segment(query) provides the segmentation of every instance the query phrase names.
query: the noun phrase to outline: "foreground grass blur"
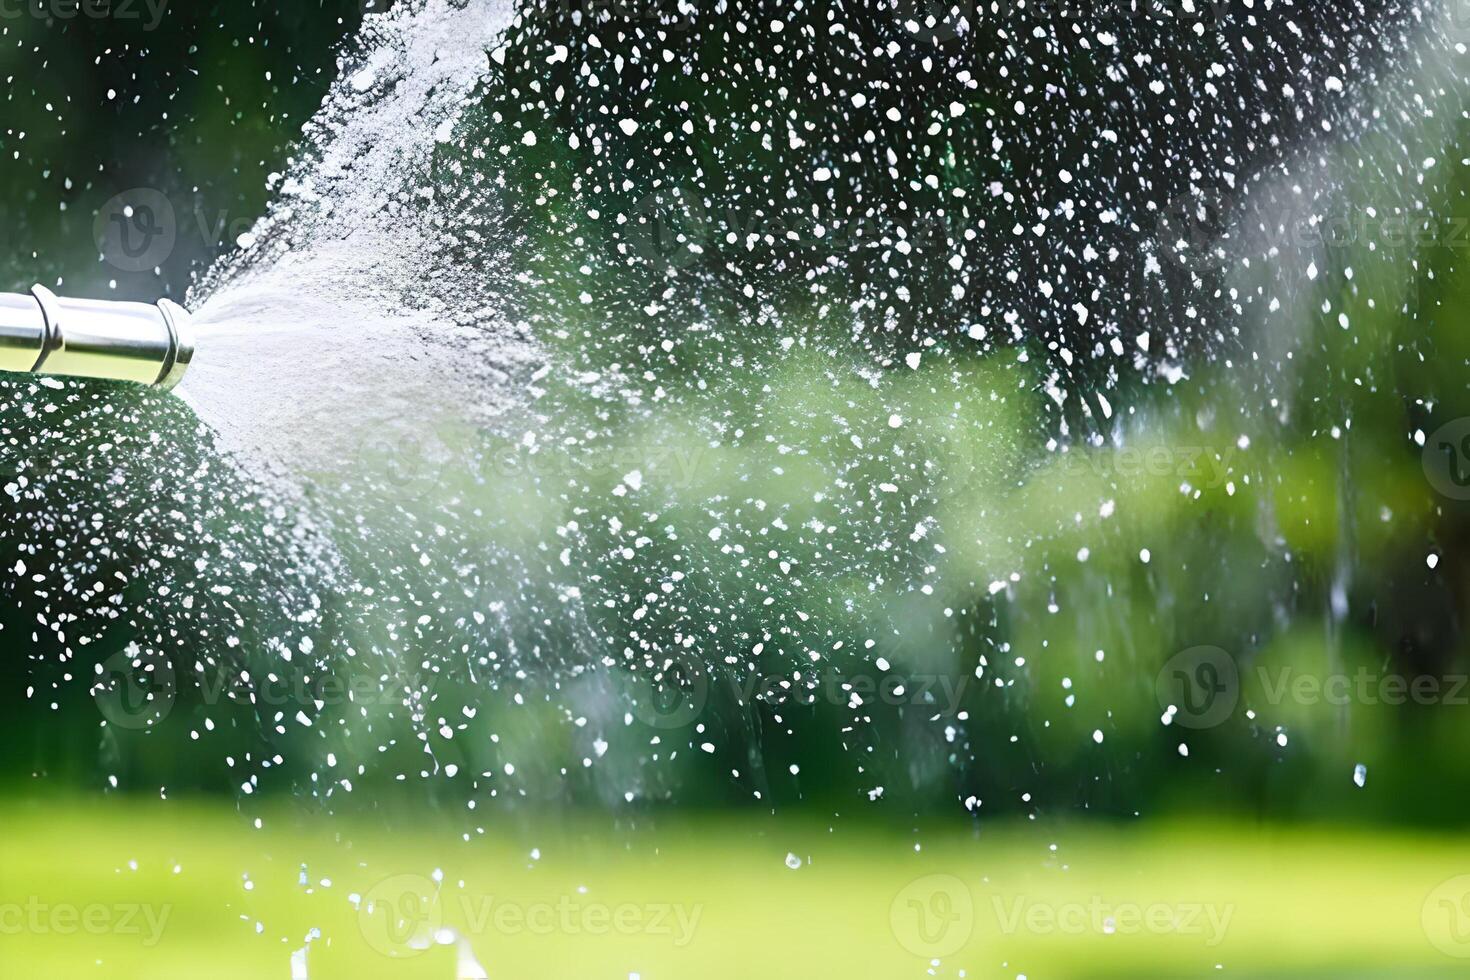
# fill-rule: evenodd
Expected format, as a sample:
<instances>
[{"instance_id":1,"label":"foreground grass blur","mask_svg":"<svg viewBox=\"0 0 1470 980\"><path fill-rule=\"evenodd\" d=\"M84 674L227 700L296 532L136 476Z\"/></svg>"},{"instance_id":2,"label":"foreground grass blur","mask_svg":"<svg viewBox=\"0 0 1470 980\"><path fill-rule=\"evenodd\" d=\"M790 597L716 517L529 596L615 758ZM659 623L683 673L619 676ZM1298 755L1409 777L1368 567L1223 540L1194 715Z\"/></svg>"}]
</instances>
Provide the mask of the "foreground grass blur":
<instances>
[{"instance_id":1,"label":"foreground grass blur","mask_svg":"<svg viewBox=\"0 0 1470 980\"><path fill-rule=\"evenodd\" d=\"M48 801L5 804L0 853L0 963L11 977L246 978L291 976L291 953L308 943L310 978L477 976L446 932L433 944L433 929L454 929L491 977L889 977L930 975L984 977L1122 976L1381 977L1463 976L1469 885L1470 842L1344 832L1199 824L1160 829L1014 825L994 830L878 830L763 817L696 819L611 831L545 820L464 838L417 821L396 829L267 809L261 825L222 808L188 803ZM437 898L419 896L442 873Z\"/></svg>"}]
</instances>

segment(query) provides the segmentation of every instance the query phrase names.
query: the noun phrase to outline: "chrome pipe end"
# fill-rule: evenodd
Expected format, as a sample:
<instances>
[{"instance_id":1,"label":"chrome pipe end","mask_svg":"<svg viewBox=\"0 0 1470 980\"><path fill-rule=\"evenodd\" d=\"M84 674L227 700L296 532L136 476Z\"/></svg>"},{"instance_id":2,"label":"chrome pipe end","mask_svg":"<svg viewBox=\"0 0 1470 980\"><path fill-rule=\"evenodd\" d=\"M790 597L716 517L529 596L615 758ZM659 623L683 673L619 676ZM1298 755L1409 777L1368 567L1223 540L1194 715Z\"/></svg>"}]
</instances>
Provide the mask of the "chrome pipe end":
<instances>
[{"instance_id":1,"label":"chrome pipe end","mask_svg":"<svg viewBox=\"0 0 1470 980\"><path fill-rule=\"evenodd\" d=\"M183 378L192 360L194 352L194 333L191 316L184 307L164 297L158 301L157 306L169 331L172 344L171 355L166 360L154 385L165 391L174 389Z\"/></svg>"},{"instance_id":2,"label":"chrome pipe end","mask_svg":"<svg viewBox=\"0 0 1470 980\"><path fill-rule=\"evenodd\" d=\"M125 381L171 390L182 380L194 355L194 340L189 314L183 307L165 298L154 305L127 302L61 299L44 286L35 285L29 296L0 293L0 371L35 373Z\"/></svg>"}]
</instances>

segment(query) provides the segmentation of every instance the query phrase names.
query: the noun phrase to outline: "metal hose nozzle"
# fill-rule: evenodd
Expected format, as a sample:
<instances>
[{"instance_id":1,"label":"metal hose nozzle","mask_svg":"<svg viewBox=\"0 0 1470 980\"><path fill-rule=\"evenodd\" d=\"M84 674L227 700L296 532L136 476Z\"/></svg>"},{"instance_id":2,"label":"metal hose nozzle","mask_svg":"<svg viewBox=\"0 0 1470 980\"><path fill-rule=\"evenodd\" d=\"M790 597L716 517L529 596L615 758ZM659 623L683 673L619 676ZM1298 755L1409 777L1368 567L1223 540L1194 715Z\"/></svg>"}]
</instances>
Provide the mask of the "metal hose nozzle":
<instances>
[{"instance_id":1,"label":"metal hose nozzle","mask_svg":"<svg viewBox=\"0 0 1470 980\"><path fill-rule=\"evenodd\" d=\"M128 302L63 299L37 284L29 295L0 293L0 371L50 374L136 382L169 390L180 382L192 358L194 349L187 310L165 298L154 305Z\"/></svg>"}]
</instances>

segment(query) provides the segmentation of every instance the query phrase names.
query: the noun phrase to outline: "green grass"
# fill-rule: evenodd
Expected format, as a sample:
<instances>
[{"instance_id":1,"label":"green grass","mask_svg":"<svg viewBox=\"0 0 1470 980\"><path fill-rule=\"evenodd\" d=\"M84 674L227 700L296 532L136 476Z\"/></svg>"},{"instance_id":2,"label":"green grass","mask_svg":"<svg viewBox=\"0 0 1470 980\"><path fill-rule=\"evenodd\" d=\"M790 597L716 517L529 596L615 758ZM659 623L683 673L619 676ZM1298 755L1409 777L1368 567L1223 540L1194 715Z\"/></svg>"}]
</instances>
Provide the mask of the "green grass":
<instances>
[{"instance_id":1,"label":"green grass","mask_svg":"<svg viewBox=\"0 0 1470 980\"><path fill-rule=\"evenodd\" d=\"M181 980L288 977L290 956L314 928L309 975L320 978L455 978L455 946L413 950L413 929L389 930L385 909L405 923L445 924L463 933L492 978L566 978L923 977L930 968L926 954L944 954L933 975L980 977L1460 977L1469 963L1442 950L1470 955L1470 880L1440 885L1470 870L1470 842L1325 830L1183 825L1161 828L1066 825L884 831L846 818L827 824L762 816L622 821L562 818L483 819L483 836L436 818L367 822L265 808L262 828L222 804L105 801L11 801L0 808L0 964L10 977ZM39 907L99 910L93 934L21 921ZM1131 903L1154 911L1155 926L1133 930L1125 917L1109 935L1099 916ZM141 903L154 915L123 921L119 910ZM416 904L437 870L443 870L438 895ZM373 898L373 912L361 911L353 893ZM804 862L795 871L785 865L788 851Z\"/></svg>"}]
</instances>

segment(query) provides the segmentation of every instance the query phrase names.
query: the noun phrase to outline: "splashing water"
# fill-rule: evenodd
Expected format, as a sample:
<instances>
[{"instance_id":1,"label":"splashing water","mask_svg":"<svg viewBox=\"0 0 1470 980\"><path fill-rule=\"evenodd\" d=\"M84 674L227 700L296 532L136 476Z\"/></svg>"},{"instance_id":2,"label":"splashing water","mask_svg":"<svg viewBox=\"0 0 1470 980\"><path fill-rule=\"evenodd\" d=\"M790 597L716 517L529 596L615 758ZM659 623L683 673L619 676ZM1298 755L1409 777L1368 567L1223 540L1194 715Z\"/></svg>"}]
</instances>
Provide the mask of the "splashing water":
<instances>
[{"instance_id":1,"label":"splashing water","mask_svg":"<svg viewBox=\"0 0 1470 980\"><path fill-rule=\"evenodd\" d=\"M1465 400L1459 219L1470 184L1464 37L1451 8L1421 3L1084 4L920 3L509 4L499 0L415 0L366 17L294 158L270 180L271 208L190 294L200 338L178 403L40 379L3 388L10 520L2 532L39 705L84 688L102 713L99 768L111 789L228 788L245 805L274 795L363 810L431 799L467 842L508 816L581 806L637 816L661 804L820 808L824 816L871 813L900 826L917 813L1141 815L1179 797L1217 802L1221 783L1266 787L1302 813L1370 798L1402 768L1352 706L1315 715L1250 688L1252 668L1303 668L1336 676L1365 661L1432 671L1463 646L1458 470L1436 470ZM377 900L414 927L389 955L453 945L461 977L486 976L471 939L424 917L430 896L469 894L435 872ZM823 854L781 841L768 861L804 888L826 872ZM285 936L293 978L322 949Z\"/></svg>"},{"instance_id":2,"label":"splashing water","mask_svg":"<svg viewBox=\"0 0 1470 980\"><path fill-rule=\"evenodd\" d=\"M532 349L501 318L494 263L465 268L440 261L453 233L446 227L455 216L436 204L424 170L489 64L484 52L510 21L508 5L484 0L464 5L438 1L366 18L362 54L350 64L305 138L302 163L280 181L280 200L248 236L249 248L208 278L197 315L201 351L180 394L221 439L222 447L247 457L252 471L283 464L298 479L342 469L375 440L388 443L443 426L475 424L508 396L501 389Z\"/></svg>"},{"instance_id":3,"label":"splashing water","mask_svg":"<svg viewBox=\"0 0 1470 980\"><path fill-rule=\"evenodd\" d=\"M1307 452L1283 431L1303 411L1334 441L1352 426L1304 393L1302 374L1328 373L1339 397L1356 386L1353 324L1376 308L1402 309L1425 280L1375 238L1298 240L1340 209L1419 216L1449 207L1446 171L1463 102L1455 51L1426 40L1426 9L1410 4L1210 6L1168 18L874 5L810 9L755 2L661 9L636 19L427 0L371 17L294 161L272 184L278 199L235 255L196 288L200 351L180 394L238 472L213 468L188 491L210 526L173 556L207 565L171 582L198 606L156 613L155 644L186 660L178 633L227 640L203 659L227 673L361 671L382 683L381 704L250 707L267 727L308 729L277 762L231 773L247 794L276 779L328 799L417 778L472 800L578 798L615 806L705 793L766 801L806 798L800 764L773 761L840 741L842 795L978 806L1030 778L1030 748L1111 746L1121 716L1157 726L1160 706L1114 674L1149 676L1189 629L1170 610L1247 567L1258 584L1209 607L1209 628L1254 649L1272 622L1289 627L1298 555L1325 547L1348 589L1354 550L1295 526L1281 475ZM1070 802L1132 810L1127 788L1084 790ZM683 765L690 755L734 777L701 783ZM249 504L250 521L235 521L217 502ZM1092 771L1068 748L1058 769ZM274 577L251 595L254 569Z\"/></svg>"},{"instance_id":4,"label":"splashing water","mask_svg":"<svg viewBox=\"0 0 1470 980\"><path fill-rule=\"evenodd\" d=\"M218 437L220 446L245 461L251 472L262 476L281 466L296 479L347 478L364 453L375 444L392 444L424 432L475 423L507 398L502 384L486 383L484 365L502 363L450 323L435 323L428 314L364 306L362 299L320 280L301 276L299 266L288 263L284 275L280 267L256 275L203 307L196 320L202 352L179 394Z\"/></svg>"}]
</instances>

